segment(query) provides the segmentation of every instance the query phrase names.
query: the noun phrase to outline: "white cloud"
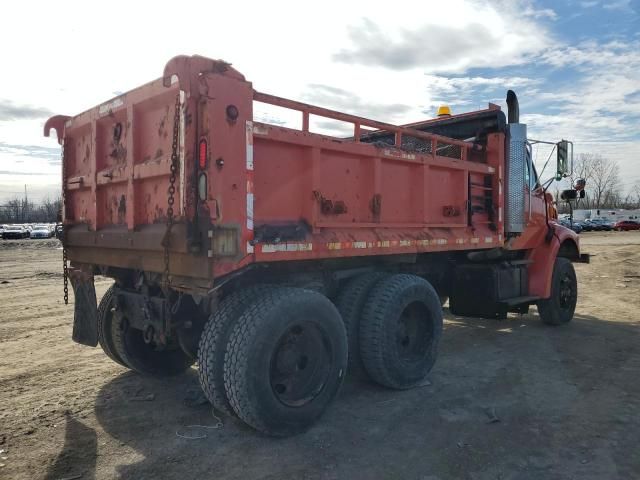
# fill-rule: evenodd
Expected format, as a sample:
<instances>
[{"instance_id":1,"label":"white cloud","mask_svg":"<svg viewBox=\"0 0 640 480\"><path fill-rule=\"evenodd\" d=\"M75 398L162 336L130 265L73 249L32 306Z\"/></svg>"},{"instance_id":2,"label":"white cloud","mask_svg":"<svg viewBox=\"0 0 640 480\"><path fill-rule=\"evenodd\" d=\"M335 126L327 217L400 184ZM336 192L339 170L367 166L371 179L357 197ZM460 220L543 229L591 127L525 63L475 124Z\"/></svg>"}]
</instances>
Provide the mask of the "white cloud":
<instances>
[{"instance_id":1,"label":"white cloud","mask_svg":"<svg viewBox=\"0 0 640 480\"><path fill-rule=\"evenodd\" d=\"M422 0L407 2L400 8L381 0L370 0L365 11L357 2L327 2L313 8L296 1L250 3L228 2L189 3L177 11L174 2L160 2L154 6L152 19L147 4L114 0L97 14L86 2L68 2L63 12L54 2L10 2L3 11L8 19L0 33L1 44L21 46L0 51L1 64L19 66L19 74L0 76L0 97L11 91L11 106L28 106L36 110L72 115L159 76L166 61L175 54L199 54L232 62L261 91L316 103L326 107L396 123L415 121L430 115L441 101L456 106L457 111L485 108L487 101L501 101L507 88L517 88L524 108L534 100L554 100L562 108L532 115L523 108L523 118L530 119L532 132L603 144L614 139L632 149L630 137L638 129L627 119L638 113L638 100L628 99L639 82L638 42L632 46L619 42L567 45L554 38L547 26L558 17L554 10L537 7L534 1L483 0L431 2L427 8ZM539 77L512 76L503 71L497 76L469 74L471 68L525 67L534 62L560 70L570 64L584 75L570 88L547 89ZM38 147L56 147L56 140L42 138L42 121L24 116L22 120L0 121L0 143ZM0 151L0 170L35 171L51 167L50 184L58 181L57 168L42 160ZM255 117L262 121L291 124L299 121L299 114L255 105ZM604 8L624 8L625 2L609 1Z\"/></svg>"},{"instance_id":2,"label":"white cloud","mask_svg":"<svg viewBox=\"0 0 640 480\"><path fill-rule=\"evenodd\" d=\"M543 18L547 18L553 20L557 20L557 15L555 11L551 9L536 9L528 5L523 11L523 15L526 16L532 17L536 19Z\"/></svg>"},{"instance_id":3,"label":"white cloud","mask_svg":"<svg viewBox=\"0 0 640 480\"><path fill-rule=\"evenodd\" d=\"M616 0L616 1L604 3L602 5L604 9L613 10L619 10L631 12L635 11L631 8L631 0Z\"/></svg>"},{"instance_id":4,"label":"white cloud","mask_svg":"<svg viewBox=\"0 0 640 480\"><path fill-rule=\"evenodd\" d=\"M451 7L439 14L424 16L405 16L402 22L394 23L387 17L378 21L368 16L348 27L349 41L332 56L335 61L354 65L379 66L401 71L416 69L429 72L464 72L470 68L488 67L494 68L525 63L531 57L552 44L552 39L548 31L541 25L534 22L531 18L555 18L555 12L549 9L536 10L528 2L524 5L511 3L461 3L453 1Z\"/></svg>"}]
</instances>

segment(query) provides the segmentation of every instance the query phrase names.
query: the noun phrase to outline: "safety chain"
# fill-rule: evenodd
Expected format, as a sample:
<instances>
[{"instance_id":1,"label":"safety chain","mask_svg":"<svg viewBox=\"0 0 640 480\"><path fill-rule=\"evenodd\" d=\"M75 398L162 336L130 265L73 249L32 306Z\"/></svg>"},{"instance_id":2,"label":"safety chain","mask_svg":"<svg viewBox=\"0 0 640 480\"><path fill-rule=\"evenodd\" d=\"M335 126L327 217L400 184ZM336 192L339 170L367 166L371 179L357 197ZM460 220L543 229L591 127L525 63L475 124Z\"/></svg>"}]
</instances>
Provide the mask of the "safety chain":
<instances>
[{"instance_id":1,"label":"safety chain","mask_svg":"<svg viewBox=\"0 0 640 480\"><path fill-rule=\"evenodd\" d=\"M166 230L163 242L164 250L164 283L167 287L171 285L171 281L169 268L170 256L170 241L171 233L174 223L174 210L173 208L175 201L174 197L176 190L175 184L176 180L176 175L178 168L178 147L179 137L180 115L180 94L178 93L176 97L173 131L172 149L169 182Z\"/></svg>"},{"instance_id":2,"label":"safety chain","mask_svg":"<svg viewBox=\"0 0 640 480\"><path fill-rule=\"evenodd\" d=\"M61 209L62 217L61 234L63 265L63 289L64 293L63 296L65 305L68 305L68 265L66 229L64 222L65 218L67 183L66 165L64 157L64 153L66 144L66 138L63 142L61 152L62 174L62 202Z\"/></svg>"}]
</instances>

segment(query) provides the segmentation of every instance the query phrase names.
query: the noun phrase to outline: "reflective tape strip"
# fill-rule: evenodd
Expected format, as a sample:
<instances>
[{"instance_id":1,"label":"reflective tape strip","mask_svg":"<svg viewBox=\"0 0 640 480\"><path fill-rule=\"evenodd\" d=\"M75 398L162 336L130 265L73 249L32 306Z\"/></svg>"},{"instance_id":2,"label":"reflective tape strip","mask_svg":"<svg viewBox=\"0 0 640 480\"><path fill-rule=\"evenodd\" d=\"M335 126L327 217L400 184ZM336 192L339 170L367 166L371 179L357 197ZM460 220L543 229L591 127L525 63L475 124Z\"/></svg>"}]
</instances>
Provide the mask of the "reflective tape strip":
<instances>
[{"instance_id":1,"label":"reflective tape strip","mask_svg":"<svg viewBox=\"0 0 640 480\"><path fill-rule=\"evenodd\" d=\"M280 244L261 244L261 252L264 253L287 252L313 251L313 243L282 243Z\"/></svg>"},{"instance_id":2,"label":"reflective tape strip","mask_svg":"<svg viewBox=\"0 0 640 480\"><path fill-rule=\"evenodd\" d=\"M388 240L372 242L359 241L353 242L329 242L324 244L325 249L333 251L355 249L368 249L389 248L404 247L402 248L415 247L440 246L454 243L458 245L471 244L478 244L482 241L485 243L493 243L494 241L502 241L502 235L498 235L497 237L487 236L482 239L477 237L452 239L451 242L445 238L432 239L404 240ZM264 253L313 251L313 243L299 242L292 242L288 243L266 244L260 244L260 251ZM253 251L253 247L248 242L247 249Z\"/></svg>"},{"instance_id":3,"label":"reflective tape strip","mask_svg":"<svg viewBox=\"0 0 640 480\"><path fill-rule=\"evenodd\" d=\"M247 213L246 224L248 230L253 230L254 228L253 215L254 194L248 192L246 196L247 206L246 211L247 209Z\"/></svg>"},{"instance_id":4,"label":"reflective tape strip","mask_svg":"<svg viewBox=\"0 0 640 480\"><path fill-rule=\"evenodd\" d=\"M246 125L246 226L247 232L246 251L248 255L254 253L254 248L252 244L254 237L254 170L253 147L253 123L247 120Z\"/></svg>"},{"instance_id":5,"label":"reflective tape strip","mask_svg":"<svg viewBox=\"0 0 640 480\"><path fill-rule=\"evenodd\" d=\"M247 121L246 124L246 171L254 171L253 145L253 124L251 121Z\"/></svg>"}]
</instances>

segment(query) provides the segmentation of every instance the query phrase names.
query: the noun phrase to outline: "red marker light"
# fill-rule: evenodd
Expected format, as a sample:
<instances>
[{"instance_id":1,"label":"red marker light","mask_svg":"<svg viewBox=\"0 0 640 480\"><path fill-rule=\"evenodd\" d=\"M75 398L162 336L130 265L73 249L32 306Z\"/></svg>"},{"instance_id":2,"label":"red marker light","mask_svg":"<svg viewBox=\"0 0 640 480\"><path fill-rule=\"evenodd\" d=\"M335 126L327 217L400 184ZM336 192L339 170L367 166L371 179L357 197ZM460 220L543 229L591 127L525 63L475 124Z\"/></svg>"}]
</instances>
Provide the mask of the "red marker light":
<instances>
[{"instance_id":1,"label":"red marker light","mask_svg":"<svg viewBox=\"0 0 640 480\"><path fill-rule=\"evenodd\" d=\"M200 169L204 170L206 168L207 154L207 143L205 139L201 139L199 143L199 165Z\"/></svg>"}]
</instances>

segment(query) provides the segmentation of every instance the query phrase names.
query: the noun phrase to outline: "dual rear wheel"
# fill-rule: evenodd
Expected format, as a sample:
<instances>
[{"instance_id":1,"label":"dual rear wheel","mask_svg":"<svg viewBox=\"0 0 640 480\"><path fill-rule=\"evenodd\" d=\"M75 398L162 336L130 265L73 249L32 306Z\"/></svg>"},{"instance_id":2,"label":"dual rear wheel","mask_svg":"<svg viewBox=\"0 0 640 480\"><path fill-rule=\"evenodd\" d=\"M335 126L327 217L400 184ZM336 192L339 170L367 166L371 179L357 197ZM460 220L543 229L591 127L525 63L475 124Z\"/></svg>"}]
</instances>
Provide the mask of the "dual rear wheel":
<instances>
[{"instance_id":1,"label":"dual rear wheel","mask_svg":"<svg viewBox=\"0 0 640 480\"><path fill-rule=\"evenodd\" d=\"M353 278L344 288L335 305L319 292L298 288L274 286L256 286L235 292L224 298L205 326L198 347L199 379L205 395L216 409L237 416L256 430L272 436L287 436L305 431L322 415L338 393L350 364L352 369L359 368L380 385L397 389L405 389L420 384L433 366L442 329L442 312L438 295L427 281L412 275L374 274ZM127 319L117 312L114 291L110 289L101 301L99 309L99 341L106 354L117 363L143 374L166 375L181 373L190 367L194 361L177 346L161 349L143 340L142 331L129 327Z\"/></svg>"},{"instance_id":2,"label":"dual rear wheel","mask_svg":"<svg viewBox=\"0 0 640 480\"><path fill-rule=\"evenodd\" d=\"M115 294L113 285L105 293L98 307L98 341L104 352L115 362L125 367L142 374L157 376L170 376L182 373L191 367L194 362L178 345L159 346L152 341L145 341L142 330L136 329L131 327L127 318L117 311Z\"/></svg>"},{"instance_id":3,"label":"dual rear wheel","mask_svg":"<svg viewBox=\"0 0 640 480\"><path fill-rule=\"evenodd\" d=\"M442 332L442 316L441 299L429 282L417 276L404 274L374 274L356 277L349 282L338 297L336 302L345 322L349 336L349 364L351 373L361 377L366 376L383 386L396 389L406 389L421 384L434 365L437 354L437 349Z\"/></svg>"},{"instance_id":4,"label":"dual rear wheel","mask_svg":"<svg viewBox=\"0 0 640 480\"><path fill-rule=\"evenodd\" d=\"M216 408L236 415L250 426L268 435L285 436L304 432L321 416L337 394L346 374L348 364L360 366L375 381L390 388L403 389L419 385L433 366L442 329L442 313L438 296L427 281L411 275L375 274L357 278L346 285L335 306L320 293L304 289L283 287L254 287L241 292L236 292L224 299L205 327L199 347L200 381L205 394Z\"/></svg>"}]
</instances>

